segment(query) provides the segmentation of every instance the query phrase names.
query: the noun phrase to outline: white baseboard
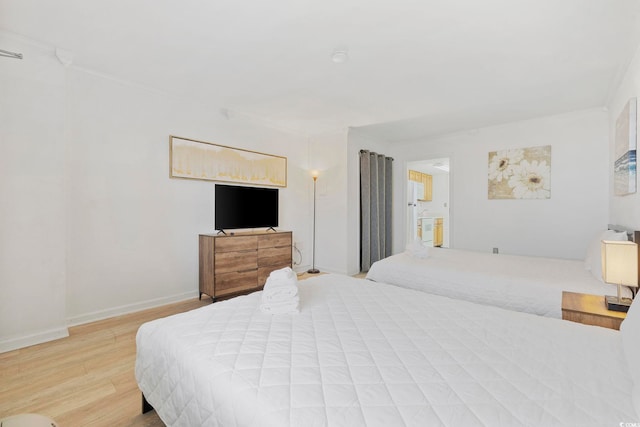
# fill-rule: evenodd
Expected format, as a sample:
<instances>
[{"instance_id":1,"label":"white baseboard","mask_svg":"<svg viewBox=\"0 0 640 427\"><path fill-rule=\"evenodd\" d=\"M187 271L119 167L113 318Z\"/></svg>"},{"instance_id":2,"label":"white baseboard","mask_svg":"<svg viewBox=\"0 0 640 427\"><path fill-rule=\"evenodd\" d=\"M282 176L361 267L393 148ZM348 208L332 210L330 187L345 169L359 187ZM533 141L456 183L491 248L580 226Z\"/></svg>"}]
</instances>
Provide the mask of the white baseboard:
<instances>
[{"instance_id":1,"label":"white baseboard","mask_svg":"<svg viewBox=\"0 0 640 427\"><path fill-rule=\"evenodd\" d=\"M68 319L68 326L70 327L118 316L182 301L197 297L199 293L187 292L180 294L159 298L98 311L77 316ZM68 327L63 327L0 341L0 353L2 353L58 339L69 337Z\"/></svg>"},{"instance_id":2,"label":"white baseboard","mask_svg":"<svg viewBox=\"0 0 640 427\"><path fill-rule=\"evenodd\" d=\"M121 315L128 314L144 310L191 299L198 296L198 292L187 292L181 294L149 300L141 302L97 311L68 318L68 326L72 327Z\"/></svg>"},{"instance_id":3,"label":"white baseboard","mask_svg":"<svg viewBox=\"0 0 640 427\"><path fill-rule=\"evenodd\" d=\"M67 328L65 327L40 332L33 334L18 337L6 340L0 341L0 353L2 353L18 349L46 342L68 337L69 333Z\"/></svg>"}]
</instances>

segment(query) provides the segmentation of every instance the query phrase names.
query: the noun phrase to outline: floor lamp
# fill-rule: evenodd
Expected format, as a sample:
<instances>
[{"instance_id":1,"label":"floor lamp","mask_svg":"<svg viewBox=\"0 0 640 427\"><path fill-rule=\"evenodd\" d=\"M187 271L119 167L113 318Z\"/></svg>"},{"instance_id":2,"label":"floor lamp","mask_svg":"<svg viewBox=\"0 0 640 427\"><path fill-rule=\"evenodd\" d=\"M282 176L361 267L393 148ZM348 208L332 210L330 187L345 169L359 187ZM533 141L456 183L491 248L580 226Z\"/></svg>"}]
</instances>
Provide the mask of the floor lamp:
<instances>
[{"instance_id":1,"label":"floor lamp","mask_svg":"<svg viewBox=\"0 0 640 427\"><path fill-rule=\"evenodd\" d=\"M315 268L315 255L316 247L315 243L316 229L316 186L318 175L317 171L312 171L313 183L313 236L312 251L313 249L312 256L312 268L307 271L307 273L312 274L317 274L321 272Z\"/></svg>"}]
</instances>

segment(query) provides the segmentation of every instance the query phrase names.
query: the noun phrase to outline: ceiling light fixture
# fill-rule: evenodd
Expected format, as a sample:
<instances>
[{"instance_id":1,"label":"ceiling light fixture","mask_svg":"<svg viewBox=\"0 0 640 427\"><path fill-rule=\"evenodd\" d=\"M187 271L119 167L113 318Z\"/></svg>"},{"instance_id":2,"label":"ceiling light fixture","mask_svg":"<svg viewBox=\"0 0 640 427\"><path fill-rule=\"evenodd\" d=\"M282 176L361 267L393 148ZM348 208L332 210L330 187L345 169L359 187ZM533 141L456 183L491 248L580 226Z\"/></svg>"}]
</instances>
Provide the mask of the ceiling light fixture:
<instances>
[{"instance_id":1,"label":"ceiling light fixture","mask_svg":"<svg viewBox=\"0 0 640 427\"><path fill-rule=\"evenodd\" d=\"M346 49L335 49L331 55L331 61L338 64L346 62L348 59L348 54Z\"/></svg>"},{"instance_id":2,"label":"ceiling light fixture","mask_svg":"<svg viewBox=\"0 0 640 427\"><path fill-rule=\"evenodd\" d=\"M441 170L447 172L449 172L449 165L441 162L437 162L433 164L433 167Z\"/></svg>"}]
</instances>

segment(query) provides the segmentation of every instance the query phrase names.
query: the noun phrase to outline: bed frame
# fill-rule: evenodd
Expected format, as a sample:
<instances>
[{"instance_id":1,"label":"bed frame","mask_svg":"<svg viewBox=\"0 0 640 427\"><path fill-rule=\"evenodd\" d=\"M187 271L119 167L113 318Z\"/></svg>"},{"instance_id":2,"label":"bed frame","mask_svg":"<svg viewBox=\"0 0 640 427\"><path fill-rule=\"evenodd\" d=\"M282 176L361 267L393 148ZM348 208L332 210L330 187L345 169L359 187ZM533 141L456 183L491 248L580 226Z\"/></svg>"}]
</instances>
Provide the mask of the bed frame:
<instances>
[{"instance_id":1,"label":"bed frame","mask_svg":"<svg viewBox=\"0 0 640 427\"><path fill-rule=\"evenodd\" d=\"M142 407L142 414L144 414L153 410L154 410L153 406L150 404L148 402L145 397L143 393L141 393Z\"/></svg>"}]
</instances>

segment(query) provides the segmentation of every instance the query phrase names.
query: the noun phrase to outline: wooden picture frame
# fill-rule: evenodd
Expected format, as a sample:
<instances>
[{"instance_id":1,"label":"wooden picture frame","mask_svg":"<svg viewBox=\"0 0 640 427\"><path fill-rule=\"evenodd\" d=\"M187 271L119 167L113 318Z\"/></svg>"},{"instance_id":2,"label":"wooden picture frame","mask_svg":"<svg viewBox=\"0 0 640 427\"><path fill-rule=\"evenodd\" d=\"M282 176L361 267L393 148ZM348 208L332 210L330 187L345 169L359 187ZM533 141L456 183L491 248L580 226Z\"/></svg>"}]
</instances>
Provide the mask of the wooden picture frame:
<instances>
[{"instance_id":1,"label":"wooden picture frame","mask_svg":"<svg viewBox=\"0 0 640 427\"><path fill-rule=\"evenodd\" d=\"M247 150L181 137L170 135L170 178L177 178L203 180L266 186L287 187L287 157L279 156Z\"/></svg>"}]
</instances>

